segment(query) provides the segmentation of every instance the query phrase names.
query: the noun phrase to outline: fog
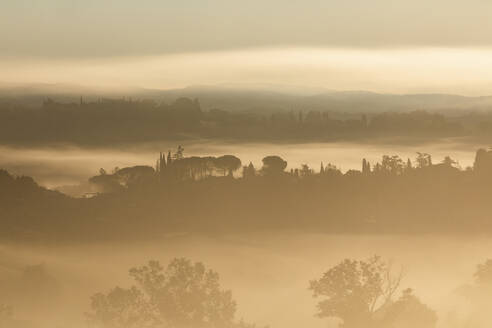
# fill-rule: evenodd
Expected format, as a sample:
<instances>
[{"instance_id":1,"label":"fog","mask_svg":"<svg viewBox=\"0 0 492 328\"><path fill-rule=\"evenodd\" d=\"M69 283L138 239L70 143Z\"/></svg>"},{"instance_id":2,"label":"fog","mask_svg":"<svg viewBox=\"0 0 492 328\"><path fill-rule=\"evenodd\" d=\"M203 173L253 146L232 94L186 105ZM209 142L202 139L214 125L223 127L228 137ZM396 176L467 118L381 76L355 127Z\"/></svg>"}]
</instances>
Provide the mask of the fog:
<instances>
[{"instance_id":1,"label":"fog","mask_svg":"<svg viewBox=\"0 0 492 328\"><path fill-rule=\"evenodd\" d=\"M385 93L452 93L464 95L483 96L489 95L491 85L489 77L492 70L491 47L447 47L419 46L370 48L332 47L310 47L284 46L273 47L247 48L217 51L185 52L173 54L160 54L133 56L115 55L108 57L70 58L41 58L29 56L1 56L0 67L2 73L1 82L9 84L48 83L57 84L75 84L91 88L122 89L133 87L165 89L186 87L190 85L232 83L269 83L340 90L366 90Z\"/></svg>"},{"instance_id":2,"label":"fog","mask_svg":"<svg viewBox=\"0 0 492 328\"><path fill-rule=\"evenodd\" d=\"M19 317L34 318L44 323L44 327L61 326L84 327L83 312L88 310L90 296L96 292L109 290L114 285L126 286L130 284L127 274L129 268L143 263L150 259L157 259L165 263L176 257L185 257L205 263L219 272L223 286L232 290L239 306L239 317L273 327L295 328L300 326L317 327L326 327L330 320L314 318L315 302L308 290L308 282L345 258L366 258L376 254L392 260L396 269L403 268L404 274L403 287L413 287L424 302L440 313L439 327L450 327L447 317L454 313L465 320L469 309L461 305L467 303L456 292L458 287L472 282L476 265L489 256L492 240L488 237L455 237L391 235L385 236L340 236L319 234L285 233L228 234L220 237L192 234L163 236L159 241L140 243L105 243L101 244L60 246L37 246L4 244L0 248L2 278L7 274L14 276L22 266L43 263L48 274L52 276L60 287L58 296L46 295L50 298L39 302L50 302L47 308L37 306L37 313L27 307L29 300L23 299L22 292L12 298ZM337 327L333 323L328 327ZM31 295L27 290L24 295Z\"/></svg>"},{"instance_id":3,"label":"fog","mask_svg":"<svg viewBox=\"0 0 492 328\"><path fill-rule=\"evenodd\" d=\"M88 178L97 174L101 167L109 171L116 167L120 168L135 165L153 165L159 152L175 149L177 143L183 145L188 156L203 156L208 155L217 156L234 153L245 164L251 162L256 166L261 166L261 158L275 153L287 160L289 169L299 167L304 163L317 170L321 163L330 163L337 166L344 172L351 169L361 169L361 158L365 158L371 162L376 162L384 155L398 155L403 158L415 159L417 151L432 154L436 161L440 161L446 156L451 156L464 168L472 166L475 158L475 147L486 147L486 144L475 143L472 149L468 140L457 138L422 143L417 141L395 139L391 140L387 139L369 143L316 143L296 144L282 143L278 144L258 143L232 143L216 141L188 141L132 144L110 148L81 148L70 146L27 148L18 148L6 146L0 146L0 166L15 174L32 176L41 184L50 188L77 184L86 182Z\"/></svg>"},{"instance_id":4,"label":"fog","mask_svg":"<svg viewBox=\"0 0 492 328\"><path fill-rule=\"evenodd\" d=\"M22 328L82 327L125 328L151 327L131 320L145 320L149 305L157 318L171 318L182 310L165 312L169 303L187 307L194 306L221 303L211 311L219 311L229 298L237 301L237 311L226 325L210 324L214 328L283 327L335 328L361 315L363 323L346 327L359 328L372 321L377 328L406 328L413 325L413 319L426 322L421 328L480 328L488 326L487 308L490 304L490 203L487 196L492 176L492 150L474 137L422 138L416 136L376 138L360 142L260 143L196 139L124 143L98 147L44 144L0 147L0 194L0 325L11 322ZM374 301L378 308L368 316L358 307L375 280L378 293ZM323 303L339 298L350 314L323 315ZM81 184L75 198L47 190L43 186L71 194L67 185ZM175 324L176 328L203 328L209 323ZM388 290L384 282L397 286L387 299L377 300ZM219 278L203 269L197 261L219 274ZM314 288L328 279L334 279L321 287L322 295ZM148 260L158 260L166 269L157 268ZM379 323L381 314L390 324Z\"/></svg>"},{"instance_id":5,"label":"fog","mask_svg":"<svg viewBox=\"0 0 492 328\"><path fill-rule=\"evenodd\" d=\"M80 58L122 55L142 55L184 52L194 52L272 46L304 46L319 47L328 46L351 47L460 46L490 46L490 21L487 14L492 9L489 1L473 0L466 2L454 0L414 1L398 1L382 0L370 3L360 0L349 2L312 0L285 2L277 0L262 1L254 0L247 3L231 3L219 0L183 2L146 0L137 4L130 0L106 1L23 0L19 1L3 1L0 5L0 24L1 52L13 56L27 56L55 58L72 57Z\"/></svg>"},{"instance_id":6,"label":"fog","mask_svg":"<svg viewBox=\"0 0 492 328\"><path fill-rule=\"evenodd\" d=\"M492 80L491 1L435 0L267 1L85 0L0 0L0 328L489 328L492 299L492 146Z\"/></svg>"}]
</instances>

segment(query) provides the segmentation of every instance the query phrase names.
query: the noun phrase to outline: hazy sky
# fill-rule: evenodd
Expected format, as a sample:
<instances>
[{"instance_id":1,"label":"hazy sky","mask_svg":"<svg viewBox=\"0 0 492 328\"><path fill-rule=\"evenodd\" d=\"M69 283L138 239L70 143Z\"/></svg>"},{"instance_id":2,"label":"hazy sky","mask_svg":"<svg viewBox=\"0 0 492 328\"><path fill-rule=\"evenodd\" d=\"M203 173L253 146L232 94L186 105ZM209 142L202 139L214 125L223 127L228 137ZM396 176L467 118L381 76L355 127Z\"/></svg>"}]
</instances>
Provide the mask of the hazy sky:
<instances>
[{"instance_id":1,"label":"hazy sky","mask_svg":"<svg viewBox=\"0 0 492 328\"><path fill-rule=\"evenodd\" d=\"M372 0L301 0L256 0L242 1L220 0L20 0L11 1L0 1L0 35L2 54L13 55L60 57L68 56L87 57L133 55L153 55L168 52L182 52L266 46L352 47L400 46L481 46L492 45L492 21L489 16L492 11L492 1L486 0Z\"/></svg>"},{"instance_id":2,"label":"hazy sky","mask_svg":"<svg viewBox=\"0 0 492 328\"><path fill-rule=\"evenodd\" d=\"M0 56L3 82L50 82L168 88L200 83L246 82L278 82L317 85L341 89L372 89L378 91L409 91L429 88L430 91L488 94L492 66L487 58L492 48L492 1L484 0L459 1L455 0L410 1L388 0L354 0L350 1L316 0L291 1L269 0L229 1L223 0L83 0L0 0ZM482 66L478 75L472 75L479 62ZM399 74L394 82L389 81L392 72ZM277 59L265 56L281 56L280 66ZM149 76L148 80L142 75L144 70ZM424 63L408 62L421 59ZM408 80L400 74L408 74Z\"/></svg>"}]
</instances>

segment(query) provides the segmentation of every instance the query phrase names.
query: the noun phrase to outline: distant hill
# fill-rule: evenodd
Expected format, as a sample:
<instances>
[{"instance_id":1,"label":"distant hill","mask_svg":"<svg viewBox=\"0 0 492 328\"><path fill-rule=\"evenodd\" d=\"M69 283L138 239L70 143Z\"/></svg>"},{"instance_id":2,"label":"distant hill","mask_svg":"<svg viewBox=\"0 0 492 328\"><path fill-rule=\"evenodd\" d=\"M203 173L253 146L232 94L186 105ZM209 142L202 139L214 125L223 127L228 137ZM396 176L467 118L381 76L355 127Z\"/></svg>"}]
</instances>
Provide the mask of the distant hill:
<instances>
[{"instance_id":1,"label":"distant hill","mask_svg":"<svg viewBox=\"0 0 492 328\"><path fill-rule=\"evenodd\" d=\"M51 98L63 102L78 102L81 96L87 101L107 97L119 98L150 99L160 102L170 103L181 97L198 98L203 110L218 109L234 111L269 112L297 110L317 110L343 112L349 113L423 110L434 111L488 111L492 109L492 96L476 97L470 97L448 94L384 94L365 91L336 91L317 88L272 85L264 84L228 84L213 86L194 86L178 89L161 90L157 89L144 89L106 90L69 85L53 84L6 86L0 84L0 101L18 103L29 106L38 106L45 98Z\"/></svg>"},{"instance_id":2,"label":"distant hill","mask_svg":"<svg viewBox=\"0 0 492 328\"><path fill-rule=\"evenodd\" d=\"M309 90L299 90L294 88L266 87L249 88L245 87L213 86L193 86L188 88L169 90L142 90L142 95L156 99L162 99L173 100L180 97L198 98L204 109L217 108L232 111L238 110L247 111L312 110L326 110L342 112L372 112L426 110L432 111L459 110L492 110L492 97L470 97L448 94L383 94L366 91L340 91L313 89Z\"/></svg>"},{"instance_id":3,"label":"distant hill","mask_svg":"<svg viewBox=\"0 0 492 328\"><path fill-rule=\"evenodd\" d=\"M366 112L407 111L420 110L435 111L488 110L492 109L492 97L467 97L458 95L444 94L405 94L401 95L391 94L381 94L363 91L345 91L320 94L304 98L304 102L306 106L313 107L317 109L329 107L331 110L352 112L355 111Z\"/></svg>"}]
</instances>

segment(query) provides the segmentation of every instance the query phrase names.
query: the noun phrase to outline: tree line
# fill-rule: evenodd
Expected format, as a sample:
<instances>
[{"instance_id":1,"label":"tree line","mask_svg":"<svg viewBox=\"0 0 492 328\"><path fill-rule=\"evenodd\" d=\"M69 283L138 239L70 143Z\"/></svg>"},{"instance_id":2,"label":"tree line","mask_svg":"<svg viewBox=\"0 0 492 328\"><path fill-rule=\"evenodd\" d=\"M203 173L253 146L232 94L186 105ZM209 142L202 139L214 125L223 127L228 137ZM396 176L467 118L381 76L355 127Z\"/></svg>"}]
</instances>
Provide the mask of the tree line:
<instances>
[{"instance_id":1,"label":"tree line","mask_svg":"<svg viewBox=\"0 0 492 328\"><path fill-rule=\"evenodd\" d=\"M212 156L184 156L184 149L180 144L175 151L161 152L154 167L141 165L137 166L122 168L115 167L110 174L106 169L101 168L98 175L89 178L89 182L98 187L101 192L112 192L125 190L137 185L185 181L194 181L221 176L242 180L254 178L262 179L275 177L292 181L304 179L321 179L341 177L373 176L377 177L410 175L416 172L424 172L437 175L442 174L474 173L475 175L488 176L492 175L492 150L481 149L477 150L473 166L464 168L460 166L459 162L448 156L438 163L434 163L431 154L417 152L414 159L404 159L397 155L383 155L380 161L371 164L368 160L362 158L360 170L351 169L344 173L334 164L320 162L319 171L306 164L287 170L288 162L279 156L275 155L270 155L263 158L261 168L256 168L250 161L248 165L243 165L240 159L234 155Z\"/></svg>"},{"instance_id":2,"label":"tree line","mask_svg":"<svg viewBox=\"0 0 492 328\"><path fill-rule=\"evenodd\" d=\"M100 99L96 101L86 102L82 99L79 103L60 103L48 98L38 107L24 107L20 105L0 103L0 140L7 144L66 143L85 145L105 145L119 143L138 142L188 138L190 137L201 138L258 141L279 141L355 140L363 138L394 136L404 136L424 138L435 138L481 134L487 131L487 122L492 122L491 118L474 118L469 115L461 117L447 117L441 114L422 111L348 114L333 112L328 108L324 111L305 108L267 113L240 111L231 112L221 109L202 110L198 99L180 98L169 104L145 100L135 100L129 99Z\"/></svg>"},{"instance_id":3,"label":"tree line","mask_svg":"<svg viewBox=\"0 0 492 328\"><path fill-rule=\"evenodd\" d=\"M158 261L152 260L141 266L131 268L128 272L133 284L127 287L114 286L105 291L94 294L88 302L89 311L84 313L88 326L94 328L252 328L259 326L237 318L236 314L238 305L231 290L222 287L219 273L206 267L202 262L194 262L185 258L174 258L165 267ZM395 269L393 262L384 260L379 255L365 259L357 260L348 258L329 268L318 278L311 280L307 288L318 302L313 312L318 318L338 321L338 327L349 328L435 328L439 319L436 311L421 301L413 289L404 286L404 274L402 269ZM471 303L472 310L465 322L446 322L449 318L441 318L442 323L458 325L458 327L484 327L483 317L489 313L486 304L492 300L492 259L477 265L474 275L474 283L459 288L457 293ZM9 305L0 304L0 323L14 327L36 327L27 321L22 324L17 319L15 308ZM37 283L43 285L46 281L37 277ZM7 301L0 294L0 301Z\"/></svg>"},{"instance_id":4,"label":"tree line","mask_svg":"<svg viewBox=\"0 0 492 328\"><path fill-rule=\"evenodd\" d=\"M321 162L318 170L305 165L290 169L286 160L276 155L264 156L261 167L256 167L251 163L245 165L234 155L194 157L187 157L182 146L175 151L159 154L155 166L140 166L102 170L88 180L94 191L81 198L76 198L41 187L31 177L13 176L5 171L0 171L0 210L2 214L0 239L53 240L64 242L82 239L150 239L170 231L203 231L214 233L229 231L291 229L332 233L427 233L492 233L491 207L488 196L492 175L492 151L484 149L477 150L475 162L471 167L463 168L449 156L437 163L430 154L417 153L415 159L403 159L395 155L385 155L376 163L361 159L361 169L343 172L333 164Z\"/></svg>"}]
</instances>

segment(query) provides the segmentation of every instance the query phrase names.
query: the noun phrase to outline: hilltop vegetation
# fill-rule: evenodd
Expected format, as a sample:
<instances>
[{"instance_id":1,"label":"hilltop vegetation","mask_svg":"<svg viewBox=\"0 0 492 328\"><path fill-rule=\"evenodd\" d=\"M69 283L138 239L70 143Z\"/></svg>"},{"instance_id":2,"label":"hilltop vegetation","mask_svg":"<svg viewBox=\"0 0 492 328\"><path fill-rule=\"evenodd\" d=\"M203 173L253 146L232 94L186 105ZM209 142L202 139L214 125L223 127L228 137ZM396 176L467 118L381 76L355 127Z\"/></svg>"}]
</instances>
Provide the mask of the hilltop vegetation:
<instances>
[{"instance_id":1,"label":"hilltop vegetation","mask_svg":"<svg viewBox=\"0 0 492 328\"><path fill-rule=\"evenodd\" d=\"M179 98L175 102L167 103L150 100L114 99L99 99L91 101L85 101L81 98L79 102L63 103L48 99L44 100L41 106L27 107L15 102L0 103L0 139L2 144L41 145L65 143L88 146L103 146L120 144L169 140L206 138L215 140L297 142L345 140L370 140L374 138L395 137L405 137L429 140L448 137L471 136L489 136L492 117L489 112L467 112L461 111L451 116L432 111L426 111L416 105L404 111L389 109L383 106L374 111L372 105L364 106L365 100L356 106L357 110L340 112L336 106L289 106L274 110L231 110L227 107L215 107L204 110L197 99Z\"/></svg>"},{"instance_id":2,"label":"hilltop vegetation","mask_svg":"<svg viewBox=\"0 0 492 328\"><path fill-rule=\"evenodd\" d=\"M41 239L55 238L61 240L113 238L152 238L171 231L203 231L210 232L256 230L296 230L329 232L376 233L396 232L409 233L425 232L456 233L489 232L492 227L490 216L492 210L487 191L492 180L492 151L478 150L474 167L464 169L448 156L442 163L433 163L430 155L418 153L415 160L404 160L396 156L384 156L378 164L362 160L362 169L342 173L335 165L322 163L317 171L306 165L286 172L287 161L275 155L264 157L262 168L256 168L251 164L242 166L241 161L233 155L218 157L186 157L181 146L173 153L160 155L155 166L139 166L115 169L111 172L101 169L100 174L89 179L97 193L89 194L90 198L73 198L38 187L31 178L14 177L3 171L1 184L2 238Z\"/></svg>"}]
</instances>

